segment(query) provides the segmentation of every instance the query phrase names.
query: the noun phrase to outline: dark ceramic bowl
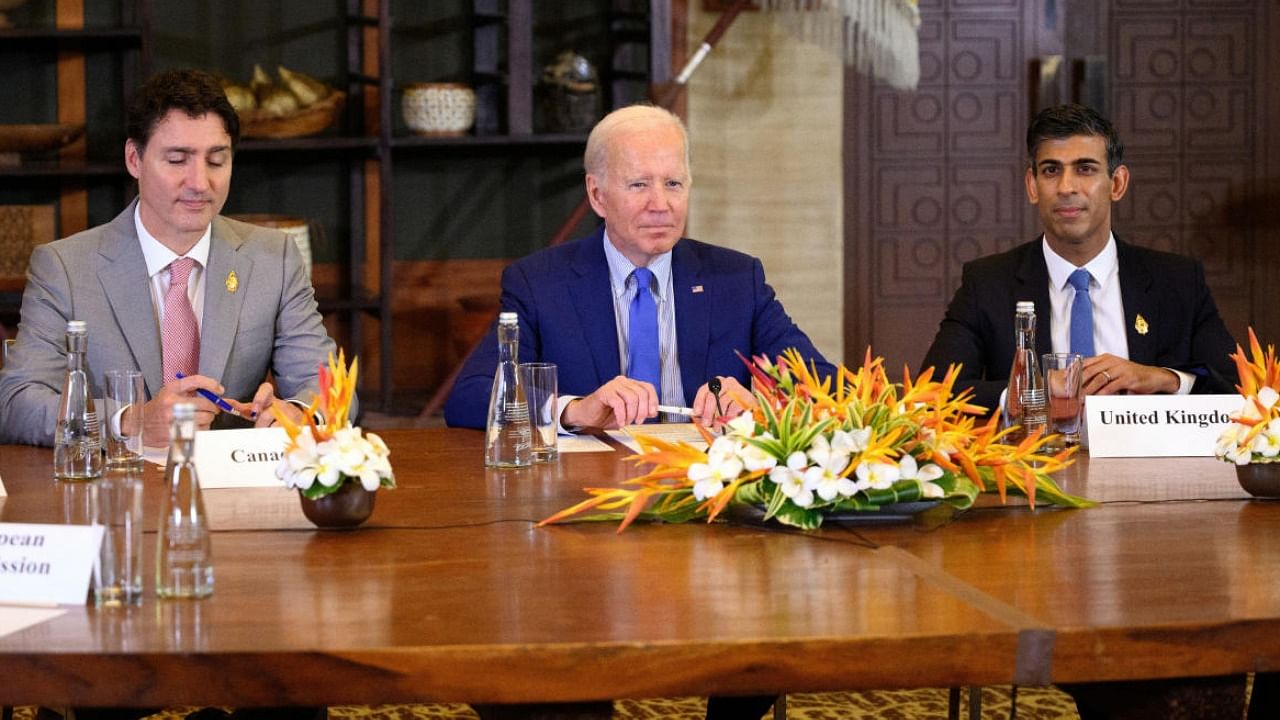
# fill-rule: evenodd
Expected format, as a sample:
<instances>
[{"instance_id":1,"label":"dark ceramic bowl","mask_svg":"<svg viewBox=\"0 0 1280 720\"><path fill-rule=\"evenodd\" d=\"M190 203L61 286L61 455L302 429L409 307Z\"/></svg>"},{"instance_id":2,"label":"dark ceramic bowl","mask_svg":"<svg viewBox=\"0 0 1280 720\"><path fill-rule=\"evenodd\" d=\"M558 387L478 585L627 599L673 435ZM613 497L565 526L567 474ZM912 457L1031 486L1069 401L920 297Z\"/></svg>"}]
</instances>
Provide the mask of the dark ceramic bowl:
<instances>
[{"instance_id":1,"label":"dark ceramic bowl","mask_svg":"<svg viewBox=\"0 0 1280 720\"><path fill-rule=\"evenodd\" d=\"M1251 464L1236 467L1237 478L1239 483L1244 490L1254 496L1280 498L1280 463L1249 463Z\"/></svg>"}]
</instances>

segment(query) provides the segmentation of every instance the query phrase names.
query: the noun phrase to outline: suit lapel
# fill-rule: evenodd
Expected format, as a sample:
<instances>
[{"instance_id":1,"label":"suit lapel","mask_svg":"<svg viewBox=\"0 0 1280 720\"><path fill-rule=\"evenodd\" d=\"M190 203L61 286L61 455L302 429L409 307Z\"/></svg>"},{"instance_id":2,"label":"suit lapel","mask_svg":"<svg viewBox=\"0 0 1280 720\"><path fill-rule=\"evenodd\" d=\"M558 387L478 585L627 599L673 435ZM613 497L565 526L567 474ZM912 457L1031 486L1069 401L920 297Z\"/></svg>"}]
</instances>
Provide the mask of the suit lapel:
<instances>
[{"instance_id":1,"label":"suit lapel","mask_svg":"<svg viewBox=\"0 0 1280 720\"><path fill-rule=\"evenodd\" d=\"M707 358L710 339L710 295L715 294L719 288L703 288L701 281L701 262L694 245L685 239L675 245L672 258L672 284L677 336L677 346L683 392L690 403L698 387L708 379L707 368Z\"/></svg>"},{"instance_id":2,"label":"suit lapel","mask_svg":"<svg viewBox=\"0 0 1280 720\"><path fill-rule=\"evenodd\" d=\"M1155 336L1149 332L1149 328L1159 327L1158 303L1153 291L1153 278L1149 269L1132 247L1116 239L1118 271L1124 314L1125 330L1130 361L1142 364L1152 364L1156 361ZM1137 320L1140 315L1145 321L1143 327L1148 329L1147 334L1139 333Z\"/></svg>"},{"instance_id":3,"label":"suit lapel","mask_svg":"<svg viewBox=\"0 0 1280 720\"><path fill-rule=\"evenodd\" d=\"M163 386L160 339L150 291L150 280L134 223L135 201L110 224L99 245L99 252L105 259L104 265L98 272L98 277L113 315L136 365L143 373L149 394L154 397Z\"/></svg>"},{"instance_id":4,"label":"suit lapel","mask_svg":"<svg viewBox=\"0 0 1280 720\"><path fill-rule=\"evenodd\" d=\"M597 374L595 381L596 388L621 373L620 365L618 339L608 264L603 249L603 229L581 242L578 252L572 264L573 275L569 283L569 289L588 349L591 354Z\"/></svg>"},{"instance_id":5,"label":"suit lapel","mask_svg":"<svg viewBox=\"0 0 1280 720\"><path fill-rule=\"evenodd\" d=\"M253 264L251 260L240 255L238 251L242 241L221 218L214 218L208 265L205 277L205 298L201 328L199 369L201 374L219 380L225 376L227 364L235 337L241 310L251 276ZM228 281L233 271L236 276L236 284Z\"/></svg>"},{"instance_id":6,"label":"suit lapel","mask_svg":"<svg viewBox=\"0 0 1280 720\"><path fill-rule=\"evenodd\" d=\"M1049 277L1041 240L1028 244L1016 274L1017 297L1013 298L1014 302L1030 299L1034 302L1037 316L1036 339L1037 354L1052 352L1051 313L1051 306L1049 290ZM1015 308L1010 306L1008 316L1009 337L1012 337Z\"/></svg>"}]
</instances>

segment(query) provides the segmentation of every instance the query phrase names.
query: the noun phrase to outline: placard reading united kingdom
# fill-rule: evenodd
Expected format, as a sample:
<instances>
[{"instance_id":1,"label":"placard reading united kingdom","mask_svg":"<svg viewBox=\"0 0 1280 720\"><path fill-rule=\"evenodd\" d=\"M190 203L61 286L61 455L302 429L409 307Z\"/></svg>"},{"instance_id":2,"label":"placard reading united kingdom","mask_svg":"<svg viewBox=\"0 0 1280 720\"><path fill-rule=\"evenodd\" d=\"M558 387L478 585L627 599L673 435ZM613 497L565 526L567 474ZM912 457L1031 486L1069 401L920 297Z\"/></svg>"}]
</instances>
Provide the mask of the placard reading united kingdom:
<instances>
[{"instance_id":1,"label":"placard reading united kingdom","mask_svg":"<svg viewBox=\"0 0 1280 720\"><path fill-rule=\"evenodd\" d=\"M1093 457L1143 457L1212 456L1219 436L1230 422L1230 416L1241 408L1244 399L1238 395L1113 395L1109 396L1089 396L1086 401L1086 412L1089 454Z\"/></svg>"}]
</instances>

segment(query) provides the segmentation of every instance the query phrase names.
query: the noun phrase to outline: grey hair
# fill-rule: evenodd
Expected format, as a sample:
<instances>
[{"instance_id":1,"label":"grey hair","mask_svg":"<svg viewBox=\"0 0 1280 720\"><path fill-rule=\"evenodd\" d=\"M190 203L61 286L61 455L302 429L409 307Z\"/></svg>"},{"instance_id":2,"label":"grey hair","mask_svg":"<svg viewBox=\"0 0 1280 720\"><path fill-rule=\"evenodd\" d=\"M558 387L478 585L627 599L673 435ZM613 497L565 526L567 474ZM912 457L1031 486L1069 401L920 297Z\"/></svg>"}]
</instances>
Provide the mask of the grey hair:
<instances>
[{"instance_id":1,"label":"grey hair","mask_svg":"<svg viewBox=\"0 0 1280 720\"><path fill-rule=\"evenodd\" d=\"M648 128L666 126L674 127L679 131L684 151L685 174L691 177L690 152L687 129L680 117L663 108L648 104L637 104L615 110L607 115L594 126L588 138L583 160L585 173L604 179L606 173L608 148L614 134L625 126L633 128Z\"/></svg>"}]
</instances>

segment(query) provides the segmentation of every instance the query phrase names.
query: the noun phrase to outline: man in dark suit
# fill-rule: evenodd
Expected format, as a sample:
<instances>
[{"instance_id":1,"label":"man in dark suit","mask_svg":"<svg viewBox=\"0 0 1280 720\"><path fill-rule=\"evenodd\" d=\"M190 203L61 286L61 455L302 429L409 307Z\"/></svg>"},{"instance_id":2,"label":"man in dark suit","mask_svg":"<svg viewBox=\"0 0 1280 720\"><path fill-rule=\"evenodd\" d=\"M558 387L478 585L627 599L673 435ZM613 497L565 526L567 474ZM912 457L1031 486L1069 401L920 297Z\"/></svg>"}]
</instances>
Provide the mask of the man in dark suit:
<instances>
[{"instance_id":1,"label":"man in dark suit","mask_svg":"<svg viewBox=\"0 0 1280 720\"><path fill-rule=\"evenodd\" d=\"M739 411L733 397L746 395L747 369L735 353L774 356L791 347L818 363L821 372L834 372L804 333L791 321L765 280L761 262L749 255L683 238L690 182L685 129L677 117L657 107L633 106L613 112L593 128L585 153L586 189L593 208L604 220L604 226L586 238L537 252L510 265L503 274L501 305L520 317L520 360L557 363L562 403L559 416L563 427L616 427L656 417L658 403L692 407L700 420L709 423L716 413L716 398L706 389L709 378L720 377L722 407L727 415ZM496 336L492 330L465 364L446 404L445 417L450 426L484 428L491 385L497 362ZM661 364L649 375L639 372L634 353L637 298L652 297Z\"/></svg>"},{"instance_id":2,"label":"man in dark suit","mask_svg":"<svg viewBox=\"0 0 1280 720\"><path fill-rule=\"evenodd\" d=\"M1094 110L1074 104L1047 108L1035 116L1026 134L1029 165L1024 176L1028 198L1038 209L1044 238L965 264L961 282L924 360L925 367L964 363L958 386L973 385L976 403L996 409L1009 375L1014 348L1015 302L1033 300L1037 310L1036 353L1076 352L1086 356L1083 384L1086 394L1232 392L1237 375L1228 356L1235 344L1219 315L1198 260L1121 243L1112 233L1111 209L1126 193L1130 177L1122 161L1123 147L1112 125ZM1075 698L1082 719L1171 717L1240 718L1245 684L1243 676L1072 684L1062 687Z\"/></svg>"},{"instance_id":3,"label":"man in dark suit","mask_svg":"<svg viewBox=\"0 0 1280 720\"><path fill-rule=\"evenodd\" d=\"M1110 208L1126 194L1130 172L1122 163L1123 148L1111 124L1094 110L1076 105L1050 107L1037 115L1026 133L1030 164L1025 173L1027 197L1037 207L1044 230L1043 238L964 265L962 280L923 363L925 367L963 363L960 385L973 384L977 403L995 409L1007 383L1015 344L1013 322L1017 300L1034 301L1037 315L1036 353L1076 351L1086 356L1084 379L1085 394L1234 392L1235 370L1227 355L1235 348L1205 281L1203 265L1196 259L1134 246L1114 238Z\"/></svg>"}]
</instances>

